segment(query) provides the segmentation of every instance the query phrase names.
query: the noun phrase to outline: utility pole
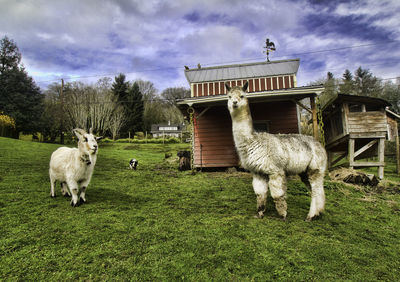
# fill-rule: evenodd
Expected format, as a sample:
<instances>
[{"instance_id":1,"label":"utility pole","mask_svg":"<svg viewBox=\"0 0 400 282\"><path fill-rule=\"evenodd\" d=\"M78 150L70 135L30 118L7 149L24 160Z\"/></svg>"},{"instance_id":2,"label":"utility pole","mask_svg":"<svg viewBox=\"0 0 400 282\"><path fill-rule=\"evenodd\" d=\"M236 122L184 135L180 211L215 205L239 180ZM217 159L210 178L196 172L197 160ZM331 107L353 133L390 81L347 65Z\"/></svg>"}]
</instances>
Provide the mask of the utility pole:
<instances>
[{"instance_id":1,"label":"utility pole","mask_svg":"<svg viewBox=\"0 0 400 282\"><path fill-rule=\"evenodd\" d=\"M65 80L61 79L61 83L60 98L61 111L60 116L60 143L63 144L64 144L64 99L63 95L64 81Z\"/></svg>"}]
</instances>

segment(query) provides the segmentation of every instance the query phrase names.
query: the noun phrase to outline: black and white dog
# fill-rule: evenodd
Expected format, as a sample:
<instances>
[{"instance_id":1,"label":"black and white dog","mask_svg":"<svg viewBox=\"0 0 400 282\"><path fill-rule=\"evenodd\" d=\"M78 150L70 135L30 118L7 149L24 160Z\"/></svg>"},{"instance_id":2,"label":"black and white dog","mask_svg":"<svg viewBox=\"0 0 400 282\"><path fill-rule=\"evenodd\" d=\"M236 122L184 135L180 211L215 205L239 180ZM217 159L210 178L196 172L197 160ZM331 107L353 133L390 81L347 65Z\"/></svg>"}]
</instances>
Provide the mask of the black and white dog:
<instances>
[{"instance_id":1,"label":"black and white dog","mask_svg":"<svg viewBox=\"0 0 400 282\"><path fill-rule=\"evenodd\" d=\"M130 169L135 170L136 170L137 164L138 166L138 161L135 159L131 159L129 163L129 165Z\"/></svg>"}]
</instances>

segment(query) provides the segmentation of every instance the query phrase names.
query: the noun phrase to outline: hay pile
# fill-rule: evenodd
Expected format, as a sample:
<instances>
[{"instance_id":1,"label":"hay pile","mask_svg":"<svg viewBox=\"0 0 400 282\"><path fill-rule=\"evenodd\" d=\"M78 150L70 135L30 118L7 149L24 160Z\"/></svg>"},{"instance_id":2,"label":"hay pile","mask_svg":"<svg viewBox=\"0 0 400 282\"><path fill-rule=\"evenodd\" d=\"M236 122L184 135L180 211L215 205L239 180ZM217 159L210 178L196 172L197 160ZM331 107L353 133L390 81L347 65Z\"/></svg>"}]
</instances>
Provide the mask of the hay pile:
<instances>
[{"instance_id":1,"label":"hay pile","mask_svg":"<svg viewBox=\"0 0 400 282\"><path fill-rule=\"evenodd\" d=\"M366 174L362 172L347 168L339 168L330 172L329 175L332 180L341 181L352 184L375 187L379 184L379 180L378 179L375 175L371 174Z\"/></svg>"}]
</instances>

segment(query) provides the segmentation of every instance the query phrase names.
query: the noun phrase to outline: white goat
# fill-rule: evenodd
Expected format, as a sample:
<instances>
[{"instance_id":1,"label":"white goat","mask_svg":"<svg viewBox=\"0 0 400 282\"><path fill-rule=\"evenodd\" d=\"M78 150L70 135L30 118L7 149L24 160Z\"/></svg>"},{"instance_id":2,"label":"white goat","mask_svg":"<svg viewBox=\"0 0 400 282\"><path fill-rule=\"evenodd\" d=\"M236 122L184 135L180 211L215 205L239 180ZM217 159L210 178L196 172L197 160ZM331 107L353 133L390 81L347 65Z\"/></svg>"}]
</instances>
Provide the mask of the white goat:
<instances>
[{"instance_id":1,"label":"white goat","mask_svg":"<svg viewBox=\"0 0 400 282\"><path fill-rule=\"evenodd\" d=\"M270 189L271 195L274 200L277 212L285 219L287 214L286 191L286 175L300 175L303 182L310 187L312 196L310 208L307 219L309 221L322 212L325 204L325 197L323 185L323 181L327 165L327 157L326 152L322 145L312 137L298 134L280 134L276 135L267 133L259 133L254 131L249 105L245 92L249 83L247 81L242 88L237 86L231 88L227 83L225 85L228 91L228 107L232 120L234 143L240 159L242 166L253 174L253 188L257 197L257 218L263 218L266 204L268 185Z\"/></svg>"},{"instance_id":2,"label":"white goat","mask_svg":"<svg viewBox=\"0 0 400 282\"><path fill-rule=\"evenodd\" d=\"M72 196L71 202L71 206L75 207L81 203L85 203L86 201L85 195L86 189L91 179L96 162L98 149L97 140L99 140L103 137L97 137L92 134L92 128L88 133L81 129L74 129L73 132L78 138L78 148L61 147L54 151L51 156L49 172L51 187L51 197L55 197L55 184L58 180L61 184L61 191L64 196ZM81 192L78 203L78 197L79 187Z\"/></svg>"}]
</instances>

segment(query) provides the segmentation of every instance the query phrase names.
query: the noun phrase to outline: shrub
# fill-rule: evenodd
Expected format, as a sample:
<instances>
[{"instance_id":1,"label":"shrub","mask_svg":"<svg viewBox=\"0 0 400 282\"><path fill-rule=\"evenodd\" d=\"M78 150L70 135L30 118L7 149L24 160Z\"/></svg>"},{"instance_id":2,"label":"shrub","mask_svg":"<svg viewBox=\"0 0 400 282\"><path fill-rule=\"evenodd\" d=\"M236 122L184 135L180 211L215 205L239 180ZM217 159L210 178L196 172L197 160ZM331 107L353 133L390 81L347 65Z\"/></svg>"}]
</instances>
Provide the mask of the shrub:
<instances>
[{"instance_id":1,"label":"shrub","mask_svg":"<svg viewBox=\"0 0 400 282\"><path fill-rule=\"evenodd\" d=\"M16 127L15 120L11 117L7 115L3 114L3 112L0 112L0 136L4 136L7 137L11 136L13 129L14 131Z\"/></svg>"}]
</instances>

